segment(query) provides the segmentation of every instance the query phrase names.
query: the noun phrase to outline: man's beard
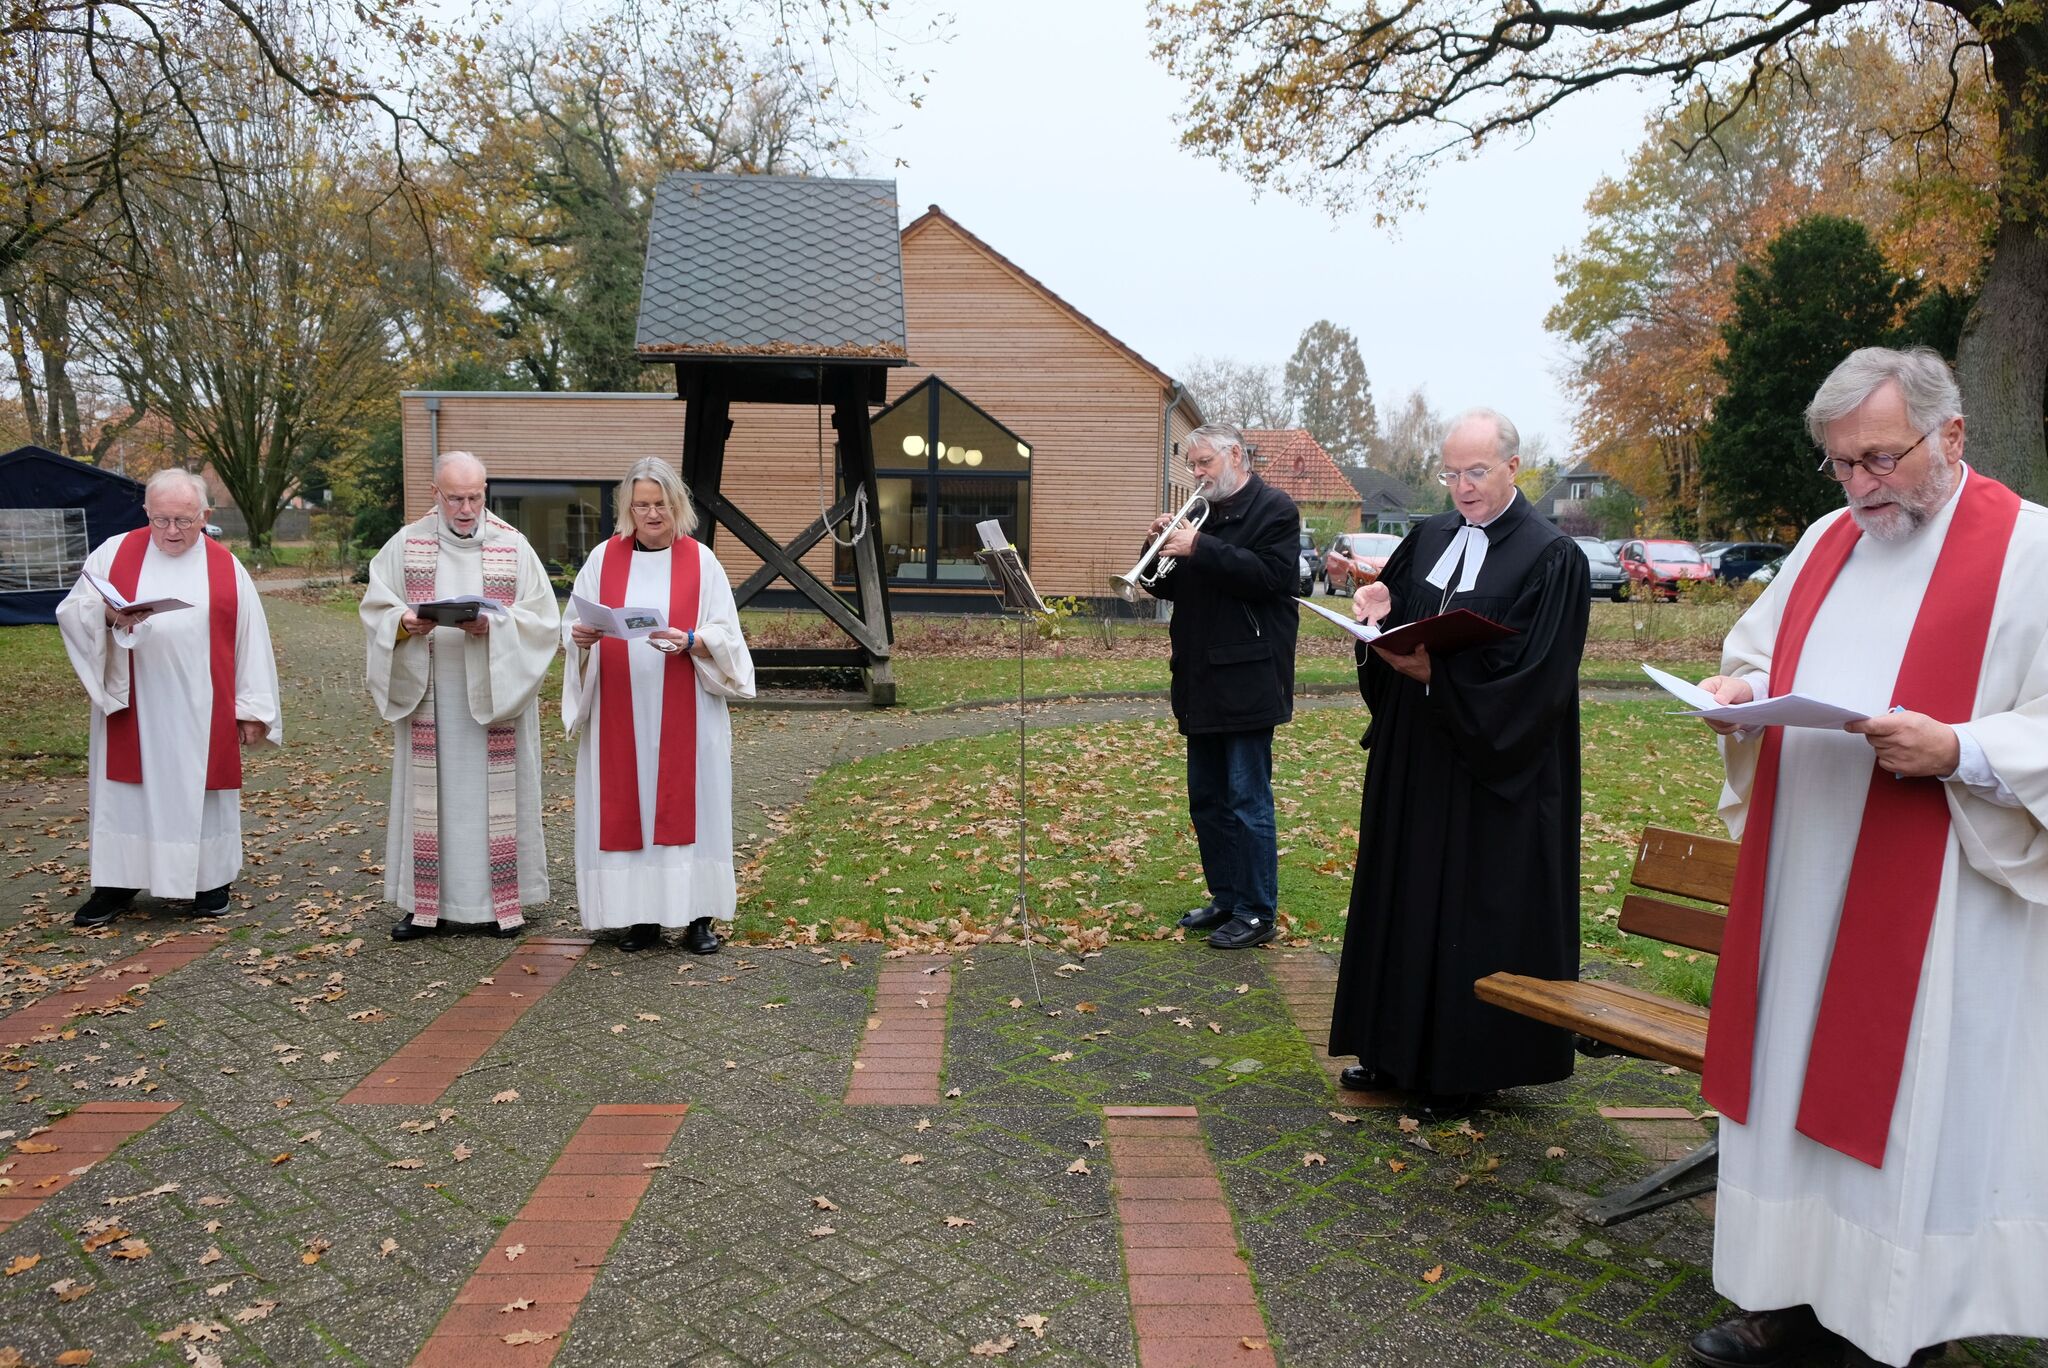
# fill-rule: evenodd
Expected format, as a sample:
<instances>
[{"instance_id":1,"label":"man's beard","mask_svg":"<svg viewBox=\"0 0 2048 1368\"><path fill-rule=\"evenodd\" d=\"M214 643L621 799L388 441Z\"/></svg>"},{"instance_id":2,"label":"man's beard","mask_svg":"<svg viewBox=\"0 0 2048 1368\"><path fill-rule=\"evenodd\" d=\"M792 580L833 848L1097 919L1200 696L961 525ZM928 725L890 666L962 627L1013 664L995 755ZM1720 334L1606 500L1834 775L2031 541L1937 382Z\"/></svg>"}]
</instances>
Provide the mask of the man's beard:
<instances>
[{"instance_id":1,"label":"man's beard","mask_svg":"<svg viewBox=\"0 0 2048 1368\"><path fill-rule=\"evenodd\" d=\"M1226 465L1218 471L1212 482L1212 488L1208 496L1213 501L1221 501L1232 496L1241 490L1247 480L1247 472Z\"/></svg>"},{"instance_id":2,"label":"man's beard","mask_svg":"<svg viewBox=\"0 0 2048 1368\"><path fill-rule=\"evenodd\" d=\"M1870 502L1892 505L1881 511L1873 511L1858 504L1852 496L1847 504L1852 517L1864 533L1878 540L1892 542L1904 540L1921 530L1953 493L1960 471L1950 464L1930 465L1929 472L1909 488L1882 490L1870 497Z\"/></svg>"}]
</instances>

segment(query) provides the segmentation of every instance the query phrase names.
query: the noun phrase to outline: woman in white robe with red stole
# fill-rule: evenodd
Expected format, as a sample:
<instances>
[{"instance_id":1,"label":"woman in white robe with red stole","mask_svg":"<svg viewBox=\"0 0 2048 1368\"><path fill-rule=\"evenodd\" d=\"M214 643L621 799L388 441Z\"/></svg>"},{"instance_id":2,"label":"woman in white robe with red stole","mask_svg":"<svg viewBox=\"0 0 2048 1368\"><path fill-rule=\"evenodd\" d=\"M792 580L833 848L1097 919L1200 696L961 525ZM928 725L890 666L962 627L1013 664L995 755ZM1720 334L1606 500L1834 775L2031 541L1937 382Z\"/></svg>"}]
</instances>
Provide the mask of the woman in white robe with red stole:
<instances>
[{"instance_id":1,"label":"woman in white robe with red stole","mask_svg":"<svg viewBox=\"0 0 2048 1368\"><path fill-rule=\"evenodd\" d=\"M657 943L662 927L684 927L684 948L703 955L718 951L713 921L731 922L737 906L732 839L732 748L727 699L754 697L754 672L728 579L714 554L689 536L698 519L682 482L667 462L652 457L636 463L619 486L617 535L594 549L577 578L564 624L568 653L562 703L565 729L578 738L576 790L578 912L586 930L625 929L620 948L637 951ZM669 625L644 637L623 640L583 621L575 598L615 609L660 609Z\"/></svg>"}]
</instances>

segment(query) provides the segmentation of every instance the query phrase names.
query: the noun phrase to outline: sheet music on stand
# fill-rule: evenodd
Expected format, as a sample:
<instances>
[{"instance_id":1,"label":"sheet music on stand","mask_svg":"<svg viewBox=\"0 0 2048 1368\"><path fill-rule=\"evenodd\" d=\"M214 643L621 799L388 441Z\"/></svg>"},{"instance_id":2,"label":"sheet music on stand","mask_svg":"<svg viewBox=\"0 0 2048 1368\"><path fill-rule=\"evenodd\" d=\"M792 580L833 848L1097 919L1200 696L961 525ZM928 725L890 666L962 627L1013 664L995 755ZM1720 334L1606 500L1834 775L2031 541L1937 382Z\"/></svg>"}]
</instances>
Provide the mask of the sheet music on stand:
<instances>
[{"instance_id":1,"label":"sheet music on stand","mask_svg":"<svg viewBox=\"0 0 2048 1368\"><path fill-rule=\"evenodd\" d=\"M1019 804L1017 912L1025 945L1035 1001L1043 1011L1042 989L1036 969L1034 940L1029 921L1028 896L1028 813L1026 703L1027 693L1025 671L1027 635L1035 618L1050 616L1051 611L1032 583L1019 553L997 521L991 518L976 525L984 548L975 553L1003 607L1018 615L1018 728L1019 750L1018 796Z\"/></svg>"}]
</instances>

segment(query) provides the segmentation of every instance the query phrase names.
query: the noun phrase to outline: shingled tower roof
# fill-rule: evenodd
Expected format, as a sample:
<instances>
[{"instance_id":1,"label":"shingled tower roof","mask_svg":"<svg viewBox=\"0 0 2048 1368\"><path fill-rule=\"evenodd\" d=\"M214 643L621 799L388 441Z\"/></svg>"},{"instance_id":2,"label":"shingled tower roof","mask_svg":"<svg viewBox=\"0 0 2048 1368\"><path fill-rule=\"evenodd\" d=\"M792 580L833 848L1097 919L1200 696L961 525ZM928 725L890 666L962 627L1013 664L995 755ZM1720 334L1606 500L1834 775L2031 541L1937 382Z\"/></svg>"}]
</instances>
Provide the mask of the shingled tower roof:
<instances>
[{"instance_id":1,"label":"shingled tower roof","mask_svg":"<svg viewBox=\"0 0 2048 1368\"><path fill-rule=\"evenodd\" d=\"M907 355L896 189L894 181L674 172L660 180L652 213L635 348L640 359L834 359L902 365Z\"/></svg>"}]
</instances>

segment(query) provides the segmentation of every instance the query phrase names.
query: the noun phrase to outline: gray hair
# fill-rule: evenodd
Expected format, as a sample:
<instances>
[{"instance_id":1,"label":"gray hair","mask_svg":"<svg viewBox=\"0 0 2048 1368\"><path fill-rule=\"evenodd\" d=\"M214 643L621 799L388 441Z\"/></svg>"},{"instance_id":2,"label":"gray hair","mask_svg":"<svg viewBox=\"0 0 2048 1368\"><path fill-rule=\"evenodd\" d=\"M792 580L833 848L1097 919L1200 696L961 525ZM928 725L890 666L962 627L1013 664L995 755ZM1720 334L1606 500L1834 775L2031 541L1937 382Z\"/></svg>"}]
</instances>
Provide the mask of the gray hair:
<instances>
[{"instance_id":1,"label":"gray hair","mask_svg":"<svg viewBox=\"0 0 2048 1368\"><path fill-rule=\"evenodd\" d=\"M1446 439L1468 422L1483 420L1491 422L1494 426L1496 435L1496 460L1505 462L1519 455L1520 445L1519 431L1513 422L1497 410L1484 406L1474 406L1459 413L1443 428Z\"/></svg>"},{"instance_id":2,"label":"gray hair","mask_svg":"<svg viewBox=\"0 0 2048 1368\"><path fill-rule=\"evenodd\" d=\"M1962 414L1962 397L1958 383L1946 361L1934 349L1918 346L1903 350L1881 347L1864 347L1853 352L1824 379L1804 413L1807 429L1814 443L1824 447L1825 426L1848 415L1870 399L1887 382L1897 384L1913 427L1922 434L1930 433Z\"/></svg>"},{"instance_id":3,"label":"gray hair","mask_svg":"<svg viewBox=\"0 0 2048 1368\"><path fill-rule=\"evenodd\" d=\"M630 508L634 482L643 480L655 483L661 490L682 536L692 535L698 526L698 515L686 487L672 465L662 458L650 457L636 461L619 484L615 497L615 535L630 536L634 528Z\"/></svg>"},{"instance_id":4,"label":"gray hair","mask_svg":"<svg viewBox=\"0 0 2048 1368\"><path fill-rule=\"evenodd\" d=\"M144 501L146 506L151 495L175 485L180 486L197 498L202 513L211 511L210 492L203 478L196 473L182 468L173 467L160 470L151 476L145 486Z\"/></svg>"},{"instance_id":5,"label":"gray hair","mask_svg":"<svg viewBox=\"0 0 2048 1368\"><path fill-rule=\"evenodd\" d=\"M437 484L442 473L451 463L464 462L474 464L488 482L488 472L483 461L473 453L465 450L451 450L440 453L435 459L433 469L433 480Z\"/></svg>"},{"instance_id":6,"label":"gray hair","mask_svg":"<svg viewBox=\"0 0 2048 1368\"><path fill-rule=\"evenodd\" d=\"M1233 425L1219 422L1205 424L1191 432L1186 440L1185 447L1190 453L1196 445L1206 446L1220 455L1226 455L1229 448L1236 447L1249 466L1249 453L1241 430Z\"/></svg>"}]
</instances>

